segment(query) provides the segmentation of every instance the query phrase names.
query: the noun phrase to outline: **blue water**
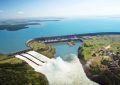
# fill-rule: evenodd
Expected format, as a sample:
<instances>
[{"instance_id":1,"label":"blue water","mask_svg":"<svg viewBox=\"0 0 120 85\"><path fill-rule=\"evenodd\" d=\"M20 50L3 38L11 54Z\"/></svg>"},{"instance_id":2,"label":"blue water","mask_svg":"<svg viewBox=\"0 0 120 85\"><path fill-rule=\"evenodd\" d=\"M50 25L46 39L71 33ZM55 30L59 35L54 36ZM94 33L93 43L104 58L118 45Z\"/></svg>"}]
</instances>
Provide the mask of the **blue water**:
<instances>
[{"instance_id":1,"label":"blue water","mask_svg":"<svg viewBox=\"0 0 120 85\"><path fill-rule=\"evenodd\" d=\"M29 26L29 28L28 29L24 29L16 31L12 31L0 30L0 52L5 53L15 52L21 50L28 48L25 46L25 42L30 39L32 38L48 36L62 35L75 34L87 33L102 32L120 32L120 19L113 19L105 18L101 19L95 18L93 19L65 19L60 21L54 22L56 21L48 22L42 22L41 25L37 25ZM60 45L54 45L57 50L59 48L65 50L63 49L68 49L68 47L67 46L63 44L62 46ZM60 51L57 55L61 55ZM66 54L68 51L70 50L66 51ZM74 51L73 52L74 54Z\"/></svg>"},{"instance_id":2,"label":"blue water","mask_svg":"<svg viewBox=\"0 0 120 85\"><path fill-rule=\"evenodd\" d=\"M52 44L53 48L54 46L56 50L56 55L54 56L59 57L59 56L62 57L67 56L69 54L77 54L79 46L80 46L80 41L75 41L75 45L73 46L68 45L68 43L67 42L63 42L57 43Z\"/></svg>"}]
</instances>

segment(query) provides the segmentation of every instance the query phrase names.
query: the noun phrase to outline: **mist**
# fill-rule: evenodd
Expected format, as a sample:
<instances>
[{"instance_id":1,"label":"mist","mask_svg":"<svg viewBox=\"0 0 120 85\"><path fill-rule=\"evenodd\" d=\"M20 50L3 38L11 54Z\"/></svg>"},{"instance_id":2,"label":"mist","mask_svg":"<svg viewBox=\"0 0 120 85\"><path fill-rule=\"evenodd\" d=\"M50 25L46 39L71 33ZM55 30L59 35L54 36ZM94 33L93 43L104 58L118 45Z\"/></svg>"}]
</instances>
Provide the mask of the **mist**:
<instances>
[{"instance_id":1,"label":"mist","mask_svg":"<svg viewBox=\"0 0 120 85\"><path fill-rule=\"evenodd\" d=\"M35 68L36 71L44 74L44 76L45 74L48 80L50 85L98 85L98 84L88 79L82 67L82 65L79 60L75 54L71 54L69 55L62 57L64 58L58 57L55 59L50 59L52 60L45 65L41 67Z\"/></svg>"}]
</instances>

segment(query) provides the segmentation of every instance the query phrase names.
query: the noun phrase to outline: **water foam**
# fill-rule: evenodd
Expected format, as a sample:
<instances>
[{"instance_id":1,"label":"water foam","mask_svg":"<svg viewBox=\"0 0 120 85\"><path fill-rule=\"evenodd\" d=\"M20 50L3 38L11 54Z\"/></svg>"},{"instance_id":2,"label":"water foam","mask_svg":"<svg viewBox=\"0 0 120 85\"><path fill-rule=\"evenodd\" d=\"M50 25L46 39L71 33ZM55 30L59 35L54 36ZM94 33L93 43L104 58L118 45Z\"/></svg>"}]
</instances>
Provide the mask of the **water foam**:
<instances>
[{"instance_id":1,"label":"water foam","mask_svg":"<svg viewBox=\"0 0 120 85\"><path fill-rule=\"evenodd\" d=\"M98 85L98 84L88 79L85 73L79 60L76 55L68 55L70 56L66 56L62 59L61 57L57 57L56 59L51 59L51 61L45 65L41 67L37 68L36 67L36 71L40 72L46 75L46 76L48 80L50 85Z\"/></svg>"},{"instance_id":2,"label":"water foam","mask_svg":"<svg viewBox=\"0 0 120 85\"><path fill-rule=\"evenodd\" d=\"M64 56L63 58L59 57L58 56L55 60L54 58L52 59L48 62L42 66L38 66L33 64L27 60L28 61L24 60L29 64L35 69L35 71L45 74L48 80L50 85L98 85L98 84L88 79L83 69L82 65L79 60L77 56L73 54L72 55Z\"/></svg>"}]
</instances>

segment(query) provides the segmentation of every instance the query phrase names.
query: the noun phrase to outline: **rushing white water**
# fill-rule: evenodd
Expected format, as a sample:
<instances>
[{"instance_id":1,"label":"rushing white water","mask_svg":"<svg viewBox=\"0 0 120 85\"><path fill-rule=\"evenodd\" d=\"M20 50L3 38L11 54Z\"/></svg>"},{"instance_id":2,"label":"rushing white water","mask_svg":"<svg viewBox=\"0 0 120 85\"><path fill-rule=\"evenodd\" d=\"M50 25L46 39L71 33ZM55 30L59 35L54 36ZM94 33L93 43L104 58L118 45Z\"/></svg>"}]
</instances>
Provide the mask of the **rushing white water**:
<instances>
[{"instance_id":1,"label":"rushing white water","mask_svg":"<svg viewBox=\"0 0 120 85\"><path fill-rule=\"evenodd\" d=\"M35 69L35 71L45 74L48 80L50 85L98 85L98 84L88 79L85 73L79 60L76 55L72 55L74 54L70 55L69 55L62 58L60 57L55 58L57 59L52 59L48 62L47 63L42 65L43 66L38 66L26 59L22 59L24 60L29 64ZM20 58L20 57L18 54L16 57ZM34 56L34 52L32 52L33 54ZM27 56L26 54L25 56ZM36 63L38 63L37 61Z\"/></svg>"}]
</instances>

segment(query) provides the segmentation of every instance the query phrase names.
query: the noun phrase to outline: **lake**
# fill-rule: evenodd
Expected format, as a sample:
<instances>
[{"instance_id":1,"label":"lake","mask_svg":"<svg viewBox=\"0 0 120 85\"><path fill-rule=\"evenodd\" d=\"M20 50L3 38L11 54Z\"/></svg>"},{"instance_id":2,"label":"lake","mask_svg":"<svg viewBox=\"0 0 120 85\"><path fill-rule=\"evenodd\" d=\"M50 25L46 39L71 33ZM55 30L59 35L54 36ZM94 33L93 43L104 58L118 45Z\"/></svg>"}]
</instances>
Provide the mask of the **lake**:
<instances>
[{"instance_id":1,"label":"lake","mask_svg":"<svg viewBox=\"0 0 120 85\"><path fill-rule=\"evenodd\" d=\"M120 19L112 18L101 18L103 19L97 18L93 18L83 19L77 18L79 19L64 19L60 21L53 21L41 22L40 25L30 25L29 28L16 31L12 31L0 30L0 52L3 53L9 53L14 52L25 49L27 48L25 44L26 41L33 38L42 37L50 36L63 35L80 34L87 33L104 32L120 32ZM60 43L54 44L52 45L56 48L57 52L56 56L61 56L65 55L69 53L76 53L77 49L80 45L80 42L76 42L76 45L72 47L71 47L64 42L65 43Z\"/></svg>"}]
</instances>

